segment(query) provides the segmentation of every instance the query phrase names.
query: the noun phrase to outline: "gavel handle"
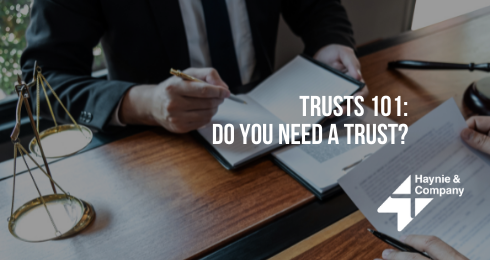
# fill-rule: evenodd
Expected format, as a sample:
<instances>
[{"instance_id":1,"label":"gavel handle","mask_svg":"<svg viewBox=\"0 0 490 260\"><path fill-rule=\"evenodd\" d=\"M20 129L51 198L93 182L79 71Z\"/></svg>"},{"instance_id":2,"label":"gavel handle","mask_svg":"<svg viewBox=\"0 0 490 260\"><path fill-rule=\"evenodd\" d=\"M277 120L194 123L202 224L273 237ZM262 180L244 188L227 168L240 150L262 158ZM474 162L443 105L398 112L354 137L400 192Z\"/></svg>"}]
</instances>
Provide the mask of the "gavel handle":
<instances>
[{"instance_id":1,"label":"gavel handle","mask_svg":"<svg viewBox=\"0 0 490 260\"><path fill-rule=\"evenodd\" d=\"M476 64L473 63L467 64L447 63L437 62L419 61L411 60L399 60L393 61L388 63L388 68L393 69L397 68L408 69L416 69L439 70L468 70L472 71L475 70L479 70L483 71L490 72L490 63L486 63Z\"/></svg>"}]
</instances>

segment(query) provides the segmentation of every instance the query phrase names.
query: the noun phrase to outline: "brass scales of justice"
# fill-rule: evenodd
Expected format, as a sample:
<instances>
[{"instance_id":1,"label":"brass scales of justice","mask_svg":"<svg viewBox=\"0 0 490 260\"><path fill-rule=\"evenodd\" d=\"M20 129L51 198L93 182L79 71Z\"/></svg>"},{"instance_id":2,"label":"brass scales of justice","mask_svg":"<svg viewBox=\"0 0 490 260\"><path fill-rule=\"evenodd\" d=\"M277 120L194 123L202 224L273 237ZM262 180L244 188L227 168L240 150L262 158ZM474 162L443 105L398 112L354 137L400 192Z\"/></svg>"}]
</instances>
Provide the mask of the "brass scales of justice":
<instances>
[{"instance_id":1,"label":"brass scales of justice","mask_svg":"<svg viewBox=\"0 0 490 260\"><path fill-rule=\"evenodd\" d=\"M71 195L58 185L52 177L46 158L56 158L71 155L79 151L91 142L93 136L90 129L77 123L73 118L42 74L41 68L35 61L33 80L30 84L23 83L19 76L15 89L19 97L16 110L16 123L10 138L14 144L14 166L12 200L10 216L8 220L8 227L11 234L15 237L26 242L38 242L66 238L74 235L87 227L95 219L95 212L92 205ZM16 165L18 153L23 160L39 196L27 202L14 211L16 172ZM35 136L29 144L29 148L32 153L42 158L44 165L44 170L21 144L19 138L21 113L22 105L24 105L28 115ZM54 122L55 126L39 132L39 113L40 101L39 96L42 88ZM50 181L53 193L49 195L42 195L38 185L27 163L26 156L38 167ZM45 85L46 85L70 118L73 124L58 125L48 98ZM36 109L37 119L35 123L29 102L30 90L32 86L36 86L37 98ZM56 188L60 189L63 194L58 194Z\"/></svg>"}]
</instances>

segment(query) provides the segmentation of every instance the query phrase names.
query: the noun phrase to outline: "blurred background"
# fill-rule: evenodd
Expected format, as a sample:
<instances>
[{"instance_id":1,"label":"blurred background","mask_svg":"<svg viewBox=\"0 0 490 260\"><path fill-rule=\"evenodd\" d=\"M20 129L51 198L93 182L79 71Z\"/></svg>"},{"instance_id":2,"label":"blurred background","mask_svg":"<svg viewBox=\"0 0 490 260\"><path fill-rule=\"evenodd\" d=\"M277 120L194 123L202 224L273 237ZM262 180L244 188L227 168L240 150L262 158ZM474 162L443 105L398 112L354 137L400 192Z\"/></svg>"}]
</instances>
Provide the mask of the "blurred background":
<instances>
[{"instance_id":1,"label":"blurred background","mask_svg":"<svg viewBox=\"0 0 490 260\"><path fill-rule=\"evenodd\" d=\"M419 29L490 5L490 0L342 0L353 26L355 38L358 46L368 44L386 38L395 36L406 31ZM0 106L4 99L12 95L14 82L17 74L21 74L20 65L20 57L26 45L24 35L29 23L29 17L32 0L0 0ZM293 34L281 18L276 51L276 68L280 67L303 50L303 45L300 39ZM93 49L94 60L93 71L102 71L105 67L104 56L100 44Z\"/></svg>"},{"instance_id":2,"label":"blurred background","mask_svg":"<svg viewBox=\"0 0 490 260\"><path fill-rule=\"evenodd\" d=\"M16 75L21 73L20 63L20 59L23 49L26 47L25 32L29 24L30 13L32 0L0 0L0 100L4 99L8 96L13 94L13 85L16 80ZM94 60L93 67L94 72L105 68L105 64L103 52L100 44L93 49Z\"/></svg>"}]
</instances>

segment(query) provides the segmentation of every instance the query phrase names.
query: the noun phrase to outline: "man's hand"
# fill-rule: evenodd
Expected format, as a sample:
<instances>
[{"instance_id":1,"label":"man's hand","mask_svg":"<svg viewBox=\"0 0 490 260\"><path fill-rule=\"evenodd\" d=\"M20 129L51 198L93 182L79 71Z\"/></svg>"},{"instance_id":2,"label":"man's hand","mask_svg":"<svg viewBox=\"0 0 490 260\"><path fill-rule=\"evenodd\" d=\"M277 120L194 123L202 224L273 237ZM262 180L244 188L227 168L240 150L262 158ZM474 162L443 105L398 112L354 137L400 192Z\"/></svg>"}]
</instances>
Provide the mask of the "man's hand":
<instances>
[{"instance_id":1,"label":"man's hand","mask_svg":"<svg viewBox=\"0 0 490 260\"><path fill-rule=\"evenodd\" d=\"M324 47L318 51L314 56L314 58L344 73L345 73L358 80L363 80L360 71L360 64L352 48L346 46L335 44L331 44Z\"/></svg>"},{"instance_id":2,"label":"man's hand","mask_svg":"<svg viewBox=\"0 0 490 260\"><path fill-rule=\"evenodd\" d=\"M461 137L466 143L474 148L479 150L490 155L490 116L473 116L467 120L468 128L464 129L461 133Z\"/></svg>"},{"instance_id":3,"label":"man's hand","mask_svg":"<svg viewBox=\"0 0 490 260\"><path fill-rule=\"evenodd\" d=\"M413 247L422 252L426 252L435 260L469 260L453 248L438 238L434 236L410 235L399 240ZM417 253L402 252L392 249L385 249L382 254L383 259L388 260L427 260L429 259Z\"/></svg>"},{"instance_id":4,"label":"man's hand","mask_svg":"<svg viewBox=\"0 0 490 260\"><path fill-rule=\"evenodd\" d=\"M196 129L209 123L211 119L217 111L218 106L222 103L224 99L230 95L227 85L223 82L215 69L209 68L196 69L191 67L183 72L207 82L206 83L187 81L174 76L169 78L157 85L149 85L135 86L128 91L123 99L119 113L119 117L122 123L135 124L160 125L172 132L179 133L185 133Z\"/></svg>"},{"instance_id":5,"label":"man's hand","mask_svg":"<svg viewBox=\"0 0 490 260\"><path fill-rule=\"evenodd\" d=\"M360 70L360 64L352 48L346 46L335 44L331 44L324 47L317 52L314 56L314 58L344 73L345 73L358 80L364 82ZM363 96L365 99L369 93L367 86L361 89L361 90L354 94L354 96ZM346 106L343 106L343 110L345 113Z\"/></svg>"}]
</instances>

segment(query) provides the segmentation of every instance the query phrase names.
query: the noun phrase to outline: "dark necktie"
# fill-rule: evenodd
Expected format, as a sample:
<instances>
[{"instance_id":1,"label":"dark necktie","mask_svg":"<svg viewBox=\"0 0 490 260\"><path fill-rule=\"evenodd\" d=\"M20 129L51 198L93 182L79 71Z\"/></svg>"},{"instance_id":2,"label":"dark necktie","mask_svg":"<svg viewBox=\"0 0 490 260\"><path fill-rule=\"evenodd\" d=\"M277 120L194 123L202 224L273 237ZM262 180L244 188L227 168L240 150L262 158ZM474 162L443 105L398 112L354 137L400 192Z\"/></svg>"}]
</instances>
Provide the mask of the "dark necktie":
<instances>
[{"instance_id":1,"label":"dark necktie","mask_svg":"<svg viewBox=\"0 0 490 260\"><path fill-rule=\"evenodd\" d=\"M201 0L203 8L210 54L212 65L218 72L225 83L229 86L232 91L234 87L242 86L242 84L234 45L229 17L227 7L225 0Z\"/></svg>"}]
</instances>

